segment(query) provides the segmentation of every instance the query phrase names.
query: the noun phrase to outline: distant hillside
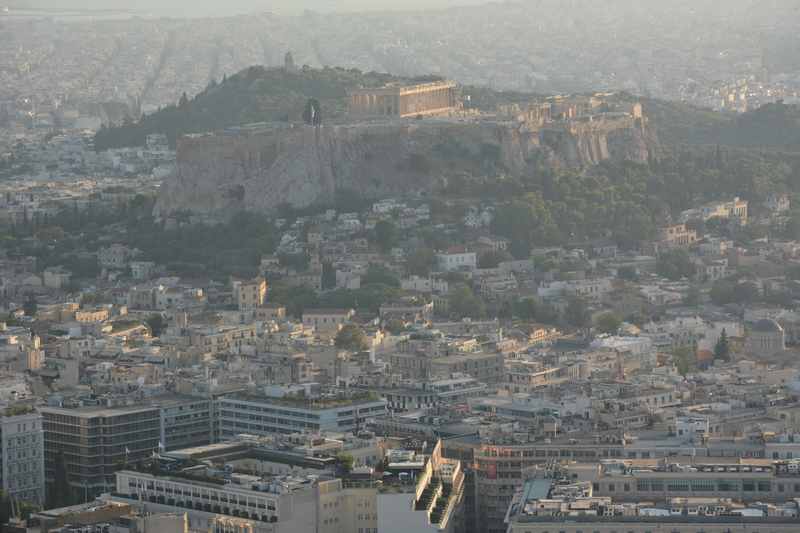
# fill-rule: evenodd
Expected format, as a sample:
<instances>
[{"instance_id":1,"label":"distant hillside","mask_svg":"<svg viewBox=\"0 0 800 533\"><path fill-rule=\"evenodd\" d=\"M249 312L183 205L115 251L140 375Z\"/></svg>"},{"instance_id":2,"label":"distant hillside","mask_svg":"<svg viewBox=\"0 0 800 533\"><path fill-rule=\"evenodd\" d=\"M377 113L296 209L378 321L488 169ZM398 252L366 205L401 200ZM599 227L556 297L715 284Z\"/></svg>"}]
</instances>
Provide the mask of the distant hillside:
<instances>
[{"instance_id":1,"label":"distant hillside","mask_svg":"<svg viewBox=\"0 0 800 533\"><path fill-rule=\"evenodd\" d=\"M667 144L725 145L745 148L749 147L791 151L800 151L800 106L780 103L770 104L743 114L723 113L693 107L682 103L653 100L645 100L643 109L657 130L661 141Z\"/></svg>"},{"instance_id":2,"label":"distant hillside","mask_svg":"<svg viewBox=\"0 0 800 533\"><path fill-rule=\"evenodd\" d=\"M173 145L177 137L184 134L210 131L247 123L300 120L306 102L311 98L319 99L324 120L334 120L342 118L346 112L348 89L359 87L377 87L392 81L422 82L439 79L434 77L407 79L379 73L369 73L338 68L287 70L280 68L251 67L208 88L193 99L183 98L178 104L164 108L135 122L129 120L119 126L100 130L95 136L95 147L98 151L112 148L143 145L146 135L153 133L166 133Z\"/></svg>"}]
</instances>

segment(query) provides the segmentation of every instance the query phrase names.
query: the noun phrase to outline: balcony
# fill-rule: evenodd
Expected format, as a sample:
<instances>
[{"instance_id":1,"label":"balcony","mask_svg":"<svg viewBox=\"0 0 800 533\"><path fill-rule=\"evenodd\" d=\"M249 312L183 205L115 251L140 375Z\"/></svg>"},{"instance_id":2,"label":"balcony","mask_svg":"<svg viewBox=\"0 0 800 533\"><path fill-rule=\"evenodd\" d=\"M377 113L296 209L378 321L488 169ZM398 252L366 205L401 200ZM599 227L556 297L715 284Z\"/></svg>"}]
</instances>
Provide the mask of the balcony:
<instances>
[{"instance_id":1,"label":"balcony","mask_svg":"<svg viewBox=\"0 0 800 533\"><path fill-rule=\"evenodd\" d=\"M437 478L431 478L431 479L415 503L414 509L417 511L428 511L432 509L439 495L441 488L441 481Z\"/></svg>"},{"instance_id":2,"label":"balcony","mask_svg":"<svg viewBox=\"0 0 800 533\"><path fill-rule=\"evenodd\" d=\"M435 505L431 511L429 518L431 524L440 524L444 514L448 506L452 492L452 486L446 483L442 485L442 489L440 494L436 501Z\"/></svg>"}]
</instances>

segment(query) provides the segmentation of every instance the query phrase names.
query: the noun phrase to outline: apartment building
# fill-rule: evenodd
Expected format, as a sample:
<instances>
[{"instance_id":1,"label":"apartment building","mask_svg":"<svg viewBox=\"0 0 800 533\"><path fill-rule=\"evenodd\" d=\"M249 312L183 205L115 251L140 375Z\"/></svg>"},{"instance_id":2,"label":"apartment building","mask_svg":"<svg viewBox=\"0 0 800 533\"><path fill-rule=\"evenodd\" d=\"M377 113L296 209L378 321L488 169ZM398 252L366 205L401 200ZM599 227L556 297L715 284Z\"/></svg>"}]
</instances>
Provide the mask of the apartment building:
<instances>
[{"instance_id":1,"label":"apartment building","mask_svg":"<svg viewBox=\"0 0 800 533\"><path fill-rule=\"evenodd\" d=\"M44 439L41 414L32 411L16 414L11 410L0 418L0 472L2 476L2 491L14 500L43 504L45 499L44 462Z\"/></svg>"},{"instance_id":2,"label":"apartment building","mask_svg":"<svg viewBox=\"0 0 800 533\"><path fill-rule=\"evenodd\" d=\"M251 311L263 305L266 299L268 285L266 281L263 277L259 277L248 281L233 281L233 288L234 298L237 306L240 311Z\"/></svg>"},{"instance_id":3,"label":"apartment building","mask_svg":"<svg viewBox=\"0 0 800 533\"><path fill-rule=\"evenodd\" d=\"M537 293L540 298L548 300L557 299L564 297L577 297L592 301L599 301L604 298L612 291L613 287L611 278L591 278L582 280L559 281L543 282L537 289Z\"/></svg>"},{"instance_id":4,"label":"apartment building","mask_svg":"<svg viewBox=\"0 0 800 533\"><path fill-rule=\"evenodd\" d=\"M678 224L664 227L659 230L659 240L662 245L669 247L687 247L696 243L698 239L696 231L688 228L685 224Z\"/></svg>"},{"instance_id":5,"label":"apartment building","mask_svg":"<svg viewBox=\"0 0 800 533\"><path fill-rule=\"evenodd\" d=\"M486 383L496 383L502 381L505 376L505 358L501 352L478 352L457 354L440 357L430 358L430 373L431 377L447 378L455 374L461 374L468 375L479 381Z\"/></svg>"},{"instance_id":6,"label":"apartment building","mask_svg":"<svg viewBox=\"0 0 800 533\"><path fill-rule=\"evenodd\" d=\"M77 493L88 499L110 490L116 485L114 473L128 463L132 463L151 456L159 447L159 439L161 435L161 416L159 407L87 407L72 409L56 407L44 407L39 410L43 416L44 438L45 475L49 486L54 483L58 468L66 469L67 484Z\"/></svg>"},{"instance_id":7,"label":"apartment building","mask_svg":"<svg viewBox=\"0 0 800 533\"><path fill-rule=\"evenodd\" d=\"M330 333L334 334L340 330L345 324L349 323L356 312L352 309L306 309L303 313L302 321L304 326L309 327L313 327L315 331L322 333Z\"/></svg>"},{"instance_id":8,"label":"apartment building","mask_svg":"<svg viewBox=\"0 0 800 533\"><path fill-rule=\"evenodd\" d=\"M462 247L452 247L445 252L437 253L435 257L437 266L439 270L444 272L459 271L473 271L477 266L477 254Z\"/></svg>"},{"instance_id":9,"label":"apartment building","mask_svg":"<svg viewBox=\"0 0 800 533\"><path fill-rule=\"evenodd\" d=\"M243 346L255 344L257 337L255 324L244 324L246 325L226 326L191 326L188 330L189 341L190 345L199 349L206 353L214 354L225 353L238 353Z\"/></svg>"},{"instance_id":10,"label":"apartment building","mask_svg":"<svg viewBox=\"0 0 800 533\"><path fill-rule=\"evenodd\" d=\"M389 408L393 411L404 411L430 408L442 405L464 402L468 399L485 394L487 389L486 385L471 377L465 376L454 376L453 378L421 382L405 382L392 386L364 387L379 395L386 400Z\"/></svg>"}]
</instances>

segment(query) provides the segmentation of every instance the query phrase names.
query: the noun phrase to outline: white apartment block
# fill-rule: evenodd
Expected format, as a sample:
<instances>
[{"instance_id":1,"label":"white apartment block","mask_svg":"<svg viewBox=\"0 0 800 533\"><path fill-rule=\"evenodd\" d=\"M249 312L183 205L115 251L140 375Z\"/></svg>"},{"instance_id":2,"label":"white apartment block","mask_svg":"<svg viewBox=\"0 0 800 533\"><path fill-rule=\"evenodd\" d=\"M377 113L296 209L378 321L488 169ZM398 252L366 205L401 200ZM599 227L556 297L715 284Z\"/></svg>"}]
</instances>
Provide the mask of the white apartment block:
<instances>
[{"instance_id":1,"label":"white apartment block","mask_svg":"<svg viewBox=\"0 0 800 533\"><path fill-rule=\"evenodd\" d=\"M16 500L43 504L45 499L44 440L42 422L42 416L38 413L30 413L0 417L0 445L2 453L2 490L10 497Z\"/></svg>"}]
</instances>

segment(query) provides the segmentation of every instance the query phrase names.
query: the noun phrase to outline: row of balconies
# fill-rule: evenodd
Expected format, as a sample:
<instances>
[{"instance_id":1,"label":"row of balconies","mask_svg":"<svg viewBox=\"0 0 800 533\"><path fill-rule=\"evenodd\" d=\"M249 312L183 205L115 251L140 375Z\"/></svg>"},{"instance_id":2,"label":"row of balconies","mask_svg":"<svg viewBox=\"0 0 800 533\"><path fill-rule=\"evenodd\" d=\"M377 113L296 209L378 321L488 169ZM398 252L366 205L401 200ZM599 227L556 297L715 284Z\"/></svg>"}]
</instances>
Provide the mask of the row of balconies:
<instances>
[{"instance_id":1,"label":"row of balconies","mask_svg":"<svg viewBox=\"0 0 800 533\"><path fill-rule=\"evenodd\" d=\"M278 521L278 515L268 512L257 512L229 506L228 505L197 502L172 498L160 495L153 495L121 494L114 492L112 496L141 501L162 505L166 505L183 509L193 510L253 520L262 522L273 523Z\"/></svg>"}]
</instances>

